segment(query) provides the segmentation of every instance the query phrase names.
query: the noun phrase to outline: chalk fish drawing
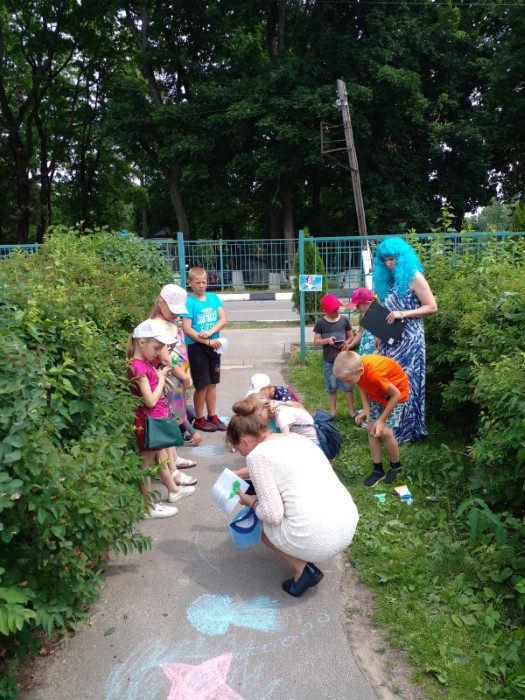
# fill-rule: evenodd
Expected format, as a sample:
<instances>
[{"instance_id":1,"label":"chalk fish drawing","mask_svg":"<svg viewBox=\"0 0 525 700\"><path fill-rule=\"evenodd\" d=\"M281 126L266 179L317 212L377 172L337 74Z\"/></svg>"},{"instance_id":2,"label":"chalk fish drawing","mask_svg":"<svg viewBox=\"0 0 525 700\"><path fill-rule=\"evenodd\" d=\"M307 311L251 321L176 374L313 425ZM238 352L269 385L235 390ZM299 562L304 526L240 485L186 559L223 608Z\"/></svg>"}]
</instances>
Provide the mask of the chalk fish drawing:
<instances>
[{"instance_id":1,"label":"chalk fish drawing","mask_svg":"<svg viewBox=\"0 0 525 700\"><path fill-rule=\"evenodd\" d=\"M208 660L199 665L194 666L175 662L161 665L162 670L173 684L167 700L243 700L226 682L232 659L232 655L228 653Z\"/></svg>"},{"instance_id":2,"label":"chalk fish drawing","mask_svg":"<svg viewBox=\"0 0 525 700\"><path fill-rule=\"evenodd\" d=\"M276 610L279 602L267 596L262 596L235 604L230 596L205 594L196 599L188 608L187 616L190 623L200 632L211 636L225 634L231 625L267 632L271 632L281 629L281 624L277 617Z\"/></svg>"}]
</instances>

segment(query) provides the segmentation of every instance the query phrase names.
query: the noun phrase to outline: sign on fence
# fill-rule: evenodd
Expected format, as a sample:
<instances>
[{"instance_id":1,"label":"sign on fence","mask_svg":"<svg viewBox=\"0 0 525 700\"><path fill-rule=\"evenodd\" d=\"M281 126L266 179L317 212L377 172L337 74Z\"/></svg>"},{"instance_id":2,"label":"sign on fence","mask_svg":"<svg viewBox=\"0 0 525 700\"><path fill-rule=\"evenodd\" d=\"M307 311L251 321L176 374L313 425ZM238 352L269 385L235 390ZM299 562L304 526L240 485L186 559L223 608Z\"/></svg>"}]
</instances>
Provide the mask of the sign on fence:
<instances>
[{"instance_id":1,"label":"sign on fence","mask_svg":"<svg viewBox=\"0 0 525 700\"><path fill-rule=\"evenodd\" d=\"M315 275L310 274L306 275L299 275L299 291L322 292L323 276L321 275Z\"/></svg>"}]
</instances>

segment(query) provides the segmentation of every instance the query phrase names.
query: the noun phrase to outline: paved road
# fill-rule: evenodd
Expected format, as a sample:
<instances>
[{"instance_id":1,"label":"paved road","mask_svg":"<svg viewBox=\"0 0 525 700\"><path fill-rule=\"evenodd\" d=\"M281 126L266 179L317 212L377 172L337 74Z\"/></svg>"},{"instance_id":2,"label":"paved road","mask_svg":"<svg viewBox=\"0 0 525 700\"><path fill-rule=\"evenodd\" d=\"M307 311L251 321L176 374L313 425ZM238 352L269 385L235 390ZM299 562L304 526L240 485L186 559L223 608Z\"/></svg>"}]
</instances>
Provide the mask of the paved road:
<instances>
[{"instance_id":1,"label":"paved road","mask_svg":"<svg viewBox=\"0 0 525 700\"><path fill-rule=\"evenodd\" d=\"M321 584L296 600L281 591L281 581L290 575L284 564L261 544L249 549L235 549L227 530L229 519L210 501L209 490L224 466L240 467L244 460L226 449L223 434L207 434L202 446L181 450L188 456L193 455L200 465L191 472L200 478L196 494L181 501L178 515L165 521L142 521L139 528L153 538L153 549L147 553L115 558L107 572L100 600L92 609L92 617L36 674L38 684L19 696L24 700L222 700L375 700L378 696L356 663L344 628L345 614L343 555L322 565L326 576ZM224 354L222 380L219 390L219 414L228 416L232 402L243 396L249 378L256 370L267 372L275 383L281 382L282 357L291 340L298 340L298 328L281 329L247 330L228 330L229 350Z\"/></svg>"},{"instance_id":2,"label":"paved road","mask_svg":"<svg viewBox=\"0 0 525 700\"><path fill-rule=\"evenodd\" d=\"M225 301L224 305L229 322L264 321L270 322L281 321L299 321L299 314L292 309L292 300L266 300L254 301Z\"/></svg>"}]
</instances>

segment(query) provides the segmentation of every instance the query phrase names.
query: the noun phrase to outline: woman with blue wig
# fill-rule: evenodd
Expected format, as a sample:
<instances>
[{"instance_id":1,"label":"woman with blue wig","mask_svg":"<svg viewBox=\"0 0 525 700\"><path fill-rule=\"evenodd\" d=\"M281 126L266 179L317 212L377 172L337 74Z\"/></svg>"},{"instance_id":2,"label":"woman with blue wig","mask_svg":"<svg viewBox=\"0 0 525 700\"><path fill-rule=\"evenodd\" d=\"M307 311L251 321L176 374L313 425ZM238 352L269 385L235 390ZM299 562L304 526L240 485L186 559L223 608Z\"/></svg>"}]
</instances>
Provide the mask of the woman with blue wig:
<instances>
[{"instance_id":1,"label":"woman with blue wig","mask_svg":"<svg viewBox=\"0 0 525 700\"><path fill-rule=\"evenodd\" d=\"M392 345L381 341L378 352L397 361L409 376L410 392L401 424L395 431L395 437L399 443L412 441L429 436L425 424L425 377L426 369L424 328L422 318L437 311L437 304L429 285L423 274L423 267L416 253L406 241L394 236L381 242L376 251L373 274L374 289L383 305L391 312L387 318L389 324L400 318L405 326L400 338Z\"/></svg>"}]
</instances>

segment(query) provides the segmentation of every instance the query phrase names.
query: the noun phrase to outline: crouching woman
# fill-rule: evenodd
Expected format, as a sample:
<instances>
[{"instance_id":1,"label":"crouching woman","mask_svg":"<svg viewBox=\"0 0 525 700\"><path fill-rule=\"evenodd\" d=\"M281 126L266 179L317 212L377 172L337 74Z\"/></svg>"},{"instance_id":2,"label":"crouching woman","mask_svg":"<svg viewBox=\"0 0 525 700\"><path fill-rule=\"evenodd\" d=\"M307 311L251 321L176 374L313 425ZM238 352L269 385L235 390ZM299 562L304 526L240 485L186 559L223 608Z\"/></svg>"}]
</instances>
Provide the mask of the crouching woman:
<instances>
[{"instance_id":1,"label":"crouching woman","mask_svg":"<svg viewBox=\"0 0 525 700\"><path fill-rule=\"evenodd\" d=\"M256 492L255 496L240 493L241 503L254 509L263 527L262 541L289 565L293 572L293 577L283 582L282 588L292 596L299 597L309 588L317 585L323 579L323 574L316 564L327 560L348 547L355 533L359 516L351 495L339 480L330 463L316 444L304 437L296 434L276 434L269 430L266 422L257 411L255 402L243 401L234 405L235 415L228 421L227 442L246 459L247 467Z\"/></svg>"}]
</instances>

